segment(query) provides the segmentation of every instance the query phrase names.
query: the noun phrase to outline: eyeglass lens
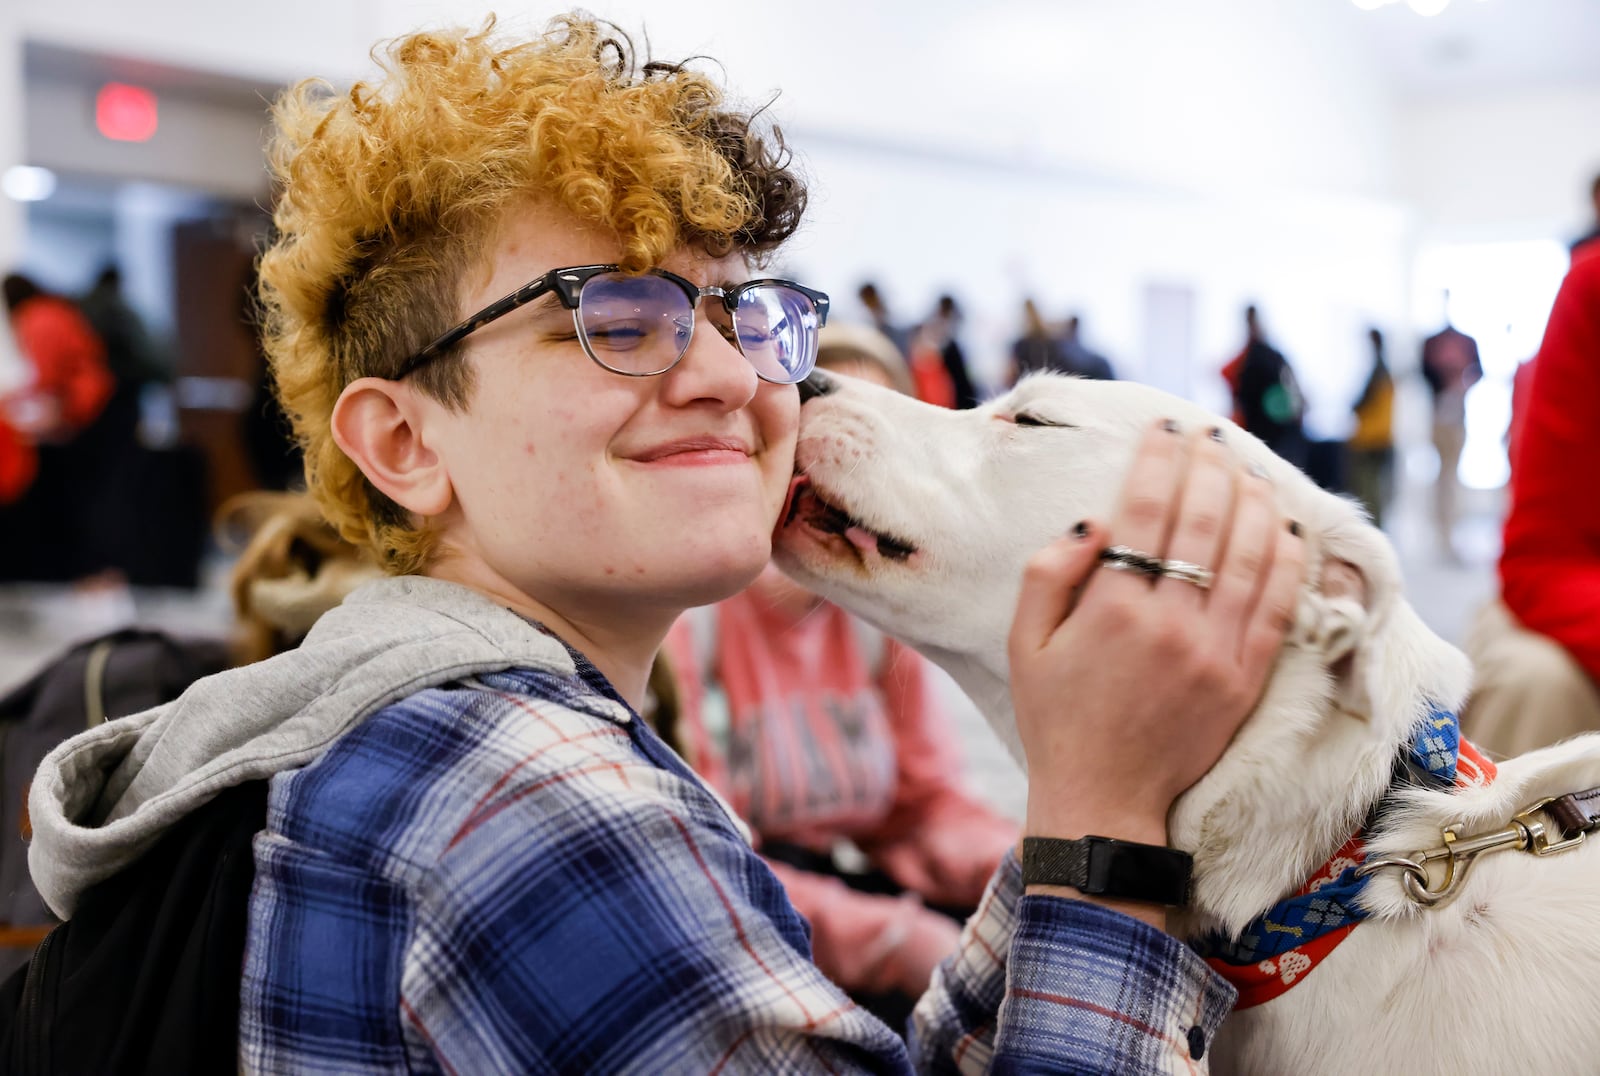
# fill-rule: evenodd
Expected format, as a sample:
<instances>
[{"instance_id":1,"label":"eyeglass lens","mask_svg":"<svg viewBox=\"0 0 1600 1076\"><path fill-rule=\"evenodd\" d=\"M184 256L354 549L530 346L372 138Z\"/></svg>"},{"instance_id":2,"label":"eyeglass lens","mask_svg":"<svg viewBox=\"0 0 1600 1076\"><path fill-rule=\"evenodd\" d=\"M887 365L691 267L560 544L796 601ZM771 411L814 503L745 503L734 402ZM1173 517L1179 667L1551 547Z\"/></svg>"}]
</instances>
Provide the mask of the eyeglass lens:
<instances>
[{"instance_id":1,"label":"eyeglass lens","mask_svg":"<svg viewBox=\"0 0 1600 1076\"><path fill-rule=\"evenodd\" d=\"M792 383L802 380L810 371L818 346L818 318L814 304L804 293L779 285L761 285L742 292L733 314L738 346L760 375L770 381Z\"/></svg>"},{"instance_id":2,"label":"eyeglass lens","mask_svg":"<svg viewBox=\"0 0 1600 1076\"><path fill-rule=\"evenodd\" d=\"M620 374L643 375L662 373L673 366L688 348L695 312L688 295L672 280L653 274L602 273L586 281L579 296L578 323L589 353L602 365ZM792 384L807 375L816 352L818 319L814 304L806 294L781 285L759 285L740 293L729 334L726 313L716 301L705 311L718 329L733 340L760 376L769 381Z\"/></svg>"}]
</instances>

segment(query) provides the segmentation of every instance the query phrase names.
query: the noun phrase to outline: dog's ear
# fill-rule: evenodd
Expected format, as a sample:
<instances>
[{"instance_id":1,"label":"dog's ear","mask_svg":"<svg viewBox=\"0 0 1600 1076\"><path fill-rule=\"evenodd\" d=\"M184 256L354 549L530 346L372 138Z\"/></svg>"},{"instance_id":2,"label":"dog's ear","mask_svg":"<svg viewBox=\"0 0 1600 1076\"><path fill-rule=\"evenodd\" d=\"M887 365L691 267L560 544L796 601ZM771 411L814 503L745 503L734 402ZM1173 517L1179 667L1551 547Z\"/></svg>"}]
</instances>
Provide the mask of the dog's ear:
<instances>
[{"instance_id":1,"label":"dog's ear","mask_svg":"<svg viewBox=\"0 0 1600 1076\"><path fill-rule=\"evenodd\" d=\"M1309 577L1299 603L1290 644L1318 653L1333 679L1337 705L1346 714L1370 721L1411 723L1431 702L1453 707L1465 696L1470 675L1465 657L1431 632L1405 601L1398 559L1387 538L1352 503L1328 495L1321 505L1324 517L1313 533Z\"/></svg>"}]
</instances>

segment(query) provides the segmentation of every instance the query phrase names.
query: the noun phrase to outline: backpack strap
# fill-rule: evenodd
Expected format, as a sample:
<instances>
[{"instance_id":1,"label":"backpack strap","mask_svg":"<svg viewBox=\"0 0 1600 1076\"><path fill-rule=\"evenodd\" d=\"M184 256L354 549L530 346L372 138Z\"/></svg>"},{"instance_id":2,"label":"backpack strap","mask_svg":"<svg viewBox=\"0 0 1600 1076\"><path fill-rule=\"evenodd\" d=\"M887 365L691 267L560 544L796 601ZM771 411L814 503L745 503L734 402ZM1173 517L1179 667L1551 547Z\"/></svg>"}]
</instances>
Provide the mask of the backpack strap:
<instances>
[{"instance_id":1,"label":"backpack strap","mask_svg":"<svg viewBox=\"0 0 1600 1076\"><path fill-rule=\"evenodd\" d=\"M86 727L91 729L105 722L107 718L104 690L106 668L113 650L121 637L107 637L94 642L86 657L84 680Z\"/></svg>"}]
</instances>

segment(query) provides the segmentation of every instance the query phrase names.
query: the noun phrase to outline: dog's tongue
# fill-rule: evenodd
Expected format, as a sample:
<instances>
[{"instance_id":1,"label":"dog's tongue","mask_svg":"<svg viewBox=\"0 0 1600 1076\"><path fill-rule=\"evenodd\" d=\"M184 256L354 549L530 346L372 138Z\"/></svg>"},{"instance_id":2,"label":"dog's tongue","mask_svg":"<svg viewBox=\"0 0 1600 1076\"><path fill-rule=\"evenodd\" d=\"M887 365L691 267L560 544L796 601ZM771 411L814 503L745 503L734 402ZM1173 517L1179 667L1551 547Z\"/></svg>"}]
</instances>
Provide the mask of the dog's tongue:
<instances>
[{"instance_id":1,"label":"dog's tongue","mask_svg":"<svg viewBox=\"0 0 1600 1076\"><path fill-rule=\"evenodd\" d=\"M879 550L879 541L878 536L858 525L851 525L843 533L843 537L863 551L869 551L876 554Z\"/></svg>"}]
</instances>

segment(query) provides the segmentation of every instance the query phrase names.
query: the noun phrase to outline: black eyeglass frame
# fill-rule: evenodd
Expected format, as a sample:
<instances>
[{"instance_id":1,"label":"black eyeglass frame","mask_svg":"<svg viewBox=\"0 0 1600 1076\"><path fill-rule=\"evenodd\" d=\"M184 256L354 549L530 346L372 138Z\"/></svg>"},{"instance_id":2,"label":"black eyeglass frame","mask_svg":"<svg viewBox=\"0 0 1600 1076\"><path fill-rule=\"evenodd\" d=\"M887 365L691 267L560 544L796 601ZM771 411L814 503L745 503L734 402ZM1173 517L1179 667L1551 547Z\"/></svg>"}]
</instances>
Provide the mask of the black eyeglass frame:
<instances>
[{"instance_id":1,"label":"black eyeglass frame","mask_svg":"<svg viewBox=\"0 0 1600 1076\"><path fill-rule=\"evenodd\" d=\"M449 348L479 329L552 291L556 293L563 306L572 312L579 340L586 354L602 368L622 376L639 377L658 376L675 366L687 349L688 343L672 364L658 371L640 372L617 370L601 360L590 347L580 316L580 298L583 287L592 278L607 273L620 272L622 268L614 263L550 269L520 288L495 301L447 331L406 360L393 379L401 380L440 356ZM783 286L799 292L811 301L817 314L819 330L826 323L830 300L827 294L784 278L758 278L725 289L719 286L702 287L679 275L665 269L653 268L645 272L667 279L682 289L689 300L692 314L697 308L702 297L718 298L732 319L740 298L747 291L760 286ZM772 382L781 384L797 383L810 373L809 369L793 382ZM695 317L690 326L690 341L699 318ZM758 370L757 374L762 380L773 381ZM810 366L814 368L815 358L813 354Z\"/></svg>"}]
</instances>

